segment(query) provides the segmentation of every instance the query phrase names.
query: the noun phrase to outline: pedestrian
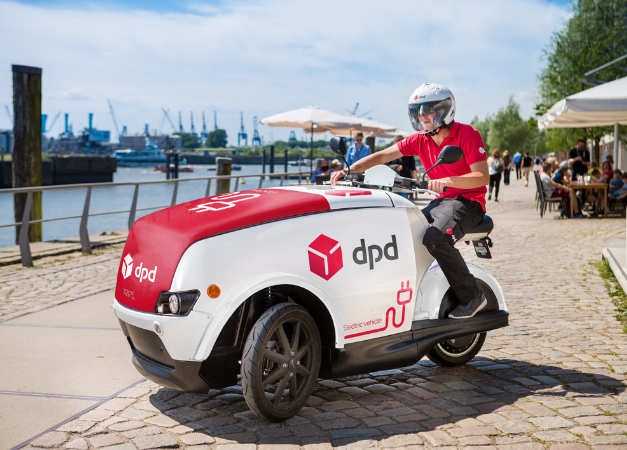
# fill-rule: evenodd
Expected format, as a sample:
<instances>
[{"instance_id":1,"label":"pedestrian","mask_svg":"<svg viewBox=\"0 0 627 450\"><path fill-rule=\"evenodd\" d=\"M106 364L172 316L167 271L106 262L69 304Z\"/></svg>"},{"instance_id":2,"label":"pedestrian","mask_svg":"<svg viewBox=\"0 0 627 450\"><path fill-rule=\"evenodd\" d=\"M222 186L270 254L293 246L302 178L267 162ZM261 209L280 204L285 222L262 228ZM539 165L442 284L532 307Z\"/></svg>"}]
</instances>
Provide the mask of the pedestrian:
<instances>
[{"instance_id":1,"label":"pedestrian","mask_svg":"<svg viewBox=\"0 0 627 450\"><path fill-rule=\"evenodd\" d=\"M316 177L323 176L327 176L334 172L335 172L335 170L331 168L328 159L323 159L320 164L319 168L315 169L311 177L311 183L316 184Z\"/></svg>"},{"instance_id":2,"label":"pedestrian","mask_svg":"<svg viewBox=\"0 0 627 450\"><path fill-rule=\"evenodd\" d=\"M533 160L530 156L529 151L525 151L525 155L522 159L522 170L521 168L522 175L525 180L525 186L528 187L529 179L529 175L532 169L533 161Z\"/></svg>"},{"instance_id":3,"label":"pedestrian","mask_svg":"<svg viewBox=\"0 0 627 450\"><path fill-rule=\"evenodd\" d=\"M417 179L417 174L416 165L415 161L414 156L407 156L403 155L402 157L395 160L389 162L387 165L392 168L402 177L408 178ZM398 134L394 139L393 145L397 144L403 140L404 140L404 137ZM410 193L397 193L405 198L409 198Z\"/></svg>"},{"instance_id":4,"label":"pedestrian","mask_svg":"<svg viewBox=\"0 0 627 450\"><path fill-rule=\"evenodd\" d=\"M516 178L517 180L521 179L521 170L522 156L521 154L518 150L514 155L513 160L514 166L515 164Z\"/></svg>"},{"instance_id":5,"label":"pedestrian","mask_svg":"<svg viewBox=\"0 0 627 450\"><path fill-rule=\"evenodd\" d=\"M358 132L355 137L355 143L348 149L346 159L347 164L350 166L358 161L363 158L371 154L372 152L369 146L363 143L363 132Z\"/></svg>"},{"instance_id":6,"label":"pedestrian","mask_svg":"<svg viewBox=\"0 0 627 450\"><path fill-rule=\"evenodd\" d=\"M470 318L487 307L487 301L459 251L455 246L456 241L463 240L464 233L481 223L484 217L486 188L489 178L485 147L479 132L471 126L454 121L456 109L455 98L450 90L442 85L428 83L420 86L410 96L408 110L411 122L416 133L388 148L359 160L350 167L351 171L359 172L404 156L418 156L425 168L433 167L442 148L449 144L461 147L463 151L463 158L455 164L443 164L433 168L429 175L428 189L437 193L438 197L422 210L430 225L421 240L428 251L436 260L460 304L447 316L452 319ZM347 174L348 169L331 174L331 183L336 184L339 179Z\"/></svg>"},{"instance_id":7,"label":"pedestrian","mask_svg":"<svg viewBox=\"0 0 627 450\"><path fill-rule=\"evenodd\" d=\"M510 179L510 173L512 161L511 160L510 154L508 150L505 150L503 153L504 173L503 171L504 185L509 185Z\"/></svg>"},{"instance_id":8,"label":"pedestrian","mask_svg":"<svg viewBox=\"0 0 627 450\"><path fill-rule=\"evenodd\" d=\"M500 150L497 148L492 149L492 156L488 158L487 162L489 170L489 191L488 200L491 200L492 196L493 189L494 189L495 195L494 201L498 203L498 196L500 183L501 179L501 175L504 170L504 160L501 156Z\"/></svg>"}]
</instances>

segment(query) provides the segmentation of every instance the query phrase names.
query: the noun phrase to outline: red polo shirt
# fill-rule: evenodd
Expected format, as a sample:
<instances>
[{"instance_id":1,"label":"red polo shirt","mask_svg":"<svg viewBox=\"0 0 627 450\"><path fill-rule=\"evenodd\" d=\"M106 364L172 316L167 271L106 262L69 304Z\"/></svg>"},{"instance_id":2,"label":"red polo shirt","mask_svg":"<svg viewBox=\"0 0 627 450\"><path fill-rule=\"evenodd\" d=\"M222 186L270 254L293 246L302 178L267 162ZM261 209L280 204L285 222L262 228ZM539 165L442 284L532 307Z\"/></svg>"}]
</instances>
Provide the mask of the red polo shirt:
<instances>
[{"instance_id":1,"label":"red polo shirt","mask_svg":"<svg viewBox=\"0 0 627 450\"><path fill-rule=\"evenodd\" d=\"M448 165L442 164L431 171L428 176L432 180L468 174L471 170L470 165L480 161L486 161L487 157L483 142L479 132L473 126L454 122L449 133L439 147L430 136L420 133L415 133L397 144L402 154L407 156L414 155L418 156L426 170L432 167L436 162L440 152L446 145L455 145L461 147L464 152L464 157L457 163ZM454 198L460 195L470 200L480 203L485 213L485 197L487 190L485 186L471 189L464 189L454 188L449 186L446 192L442 193L437 197Z\"/></svg>"}]
</instances>

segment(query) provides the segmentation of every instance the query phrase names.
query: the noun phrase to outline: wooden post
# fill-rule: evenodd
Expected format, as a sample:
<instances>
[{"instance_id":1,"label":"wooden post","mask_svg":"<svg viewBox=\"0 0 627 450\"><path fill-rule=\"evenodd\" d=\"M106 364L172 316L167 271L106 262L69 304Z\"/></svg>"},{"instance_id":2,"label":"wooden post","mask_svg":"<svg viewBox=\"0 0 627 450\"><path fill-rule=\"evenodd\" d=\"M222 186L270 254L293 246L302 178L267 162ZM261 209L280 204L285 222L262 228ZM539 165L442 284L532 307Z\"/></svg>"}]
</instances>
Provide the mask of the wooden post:
<instances>
[{"instance_id":1,"label":"wooden post","mask_svg":"<svg viewBox=\"0 0 627 450\"><path fill-rule=\"evenodd\" d=\"M270 148L270 173L274 173L275 172L274 168L275 162L275 150L274 145L271 145Z\"/></svg>"},{"instance_id":2,"label":"wooden post","mask_svg":"<svg viewBox=\"0 0 627 450\"><path fill-rule=\"evenodd\" d=\"M287 173L288 171L288 151L286 148L284 155L284 173Z\"/></svg>"},{"instance_id":3,"label":"wooden post","mask_svg":"<svg viewBox=\"0 0 627 450\"><path fill-rule=\"evenodd\" d=\"M369 146L371 149L372 153L375 153L375 137L374 135L370 135L365 138L365 144Z\"/></svg>"},{"instance_id":4,"label":"wooden post","mask_svg":"<svg viewBox=\"0 0 627 450\"><path fill-rule=\"evenodd\" d=\"M216 157L216 175L231 175L232 159L223 157ZM230 192L230 180L224 180L218 179L216 185L216 195L226 194Z\"/></svg>"},{"instance_id":5,"label":"wooden post","mask_svg":"<svg viewBox=\"0 0 627 450\"><path fill-rule=\"evenodd\" d=\"M42 130L41 126L42 82L42 69L28 66L12 65L13 79L13 100L14 112L12 160L12 188L42 186ZM42 219L42 213L41 192L32 193L32 200L30 214L30 221ZM27 194L14 194L14 216L16 222L21 222L26 204ZM29 225L29 242L42 241L42 223ZM20 227L16 228L16 245L20 231Z\"/></svg>"}]
</instances>

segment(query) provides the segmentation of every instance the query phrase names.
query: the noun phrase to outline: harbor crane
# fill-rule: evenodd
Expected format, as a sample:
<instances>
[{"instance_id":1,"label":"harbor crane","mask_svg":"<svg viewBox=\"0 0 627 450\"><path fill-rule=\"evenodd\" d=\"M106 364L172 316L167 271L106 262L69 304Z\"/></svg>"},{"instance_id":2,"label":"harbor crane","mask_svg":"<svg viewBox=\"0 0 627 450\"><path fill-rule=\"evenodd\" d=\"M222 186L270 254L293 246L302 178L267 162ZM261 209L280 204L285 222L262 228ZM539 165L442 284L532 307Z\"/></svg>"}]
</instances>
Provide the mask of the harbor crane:
<instances>
[{"instance_id":1,"label":"harbor crane","mask_svg":"<svg viewBox=\"0 0 627 450\"><path fill-rule=\"evenodd\" d=\"M190 111L191 130L191 134L196 136L197 134L196 135L193 119L193 111Z\"/></svg>"},{"instance_id":2,"label":"harbor crane","mask_svg":"<svg viewBox=\"0 0 627 450\"><path fill-rule=\"evenodd\" d=\"M254 116L253 121L254 130L252 139L251 144L254 148L255 145L261 146L262 145L260 137L258 131L258 125L257 118L258 117Z\"/></svg>"},{"instance_id":3,"label":"harbor crane","mask_svg":"<svg viewBox=\"0 0 627 450\"><path fill-rule=\"evenodd\" d=\"M347 109L345 110L348 112L352 115L358 117L362 117L369 113L373 111L374 110L371 110L361 114L362 115L358 115L357 112L359 106L359 102L358 101L352 111Z\"/></svg>"},{"instance_id":4,"label":"harbor crane","mask_svg":"<svg viewBox=\"0 0 627 450\"><path fill-rule=\"evenodd\" d=\"M122 131L120 132L112 104L109 99L107 99L110 111L111 116L116 130L116 132L118 135L118 139L125 135L127 131L127 127L123 125Z\"/></svg>"},{"instance_id":5,"label":"harbor crane","mask_svg":"<svg viewBox=\"0 0 627 450\"><path fill-rule=\"evenodd\" d=\"M12 124L13 122L13 117L11 113L8 105L5 105L5 110L9 119Z\"/></svg>"},{"instance_id":6,"label":"harbor crane","mask_svg":"<svg viewBox=\"0 0 627 450\"><path fill-rule=\"evenodd\" d=\"M293 142L297 140L294 129L290 133L289 139L288 140L289 142Z\"/></svg>"},{"instance_id":7,"label":"harbor crane","mask_svg":"<svg viewBox=\"0 0 627 450\"><path fill-rule=\"evenodd\" d=\"M46 131L43 132L48 132L52 130L57 121L61 114L60 110L53 119L50 124L50 125Z\"/></svg>"},{"instance_id":8,"label":"harbor crane","mask_svg":"<svg viewBox=\"0 0 627 450\"><path fill-rule=\"evenodd\" d=\"M172 127L173 128L173 132L175 132L177 131L176 127L171 119L169 115L169 109L167 110L164 108L162 108L165 117Z\"/></svg>"},{"instance_id":9,"label":"harbor crane","mask_svg":"<svg viewBox=\"0 0 627 450\"><path fill-rule=\"evenodd\" d=\"M179 111L179 131L180 133L184 133L184 131L182 123L181 111Z\"/></svg>"},{"instance_id":10,"label":"harbor crane","mask_svg":"<svg viewBox=\"0 0 627 450\"><path fill-rule=\"evenodd\" d=\"M214 111L214 130L218 130L217 119L217 113L218 112Z\"/></svg>"},{"instance_id":11,"label":"harbor crane","mask_svg":"<svg viewBox=\"0 0 627 450\"><path fill-rule=\"evenodd\" d=\"M206 125L205 113L203 110L202 115L202 126L201 137L202 144L203 146L206 141L208 136L207 126Z\"/></svg>"},{"instance_id":12,"label":"harbor crane","mask_svg":"<svg viewBox=\"0 0 627 450\"><path fill-rule=\"evenodd\" d=\"M241 125L240 130L238 134L238 146L241 145L241 144L242 139L245 143L245 146L248 146L248 136L245 130L244 125L243 116L243 112L241 112Z\"/></svg>"}]
</instances>

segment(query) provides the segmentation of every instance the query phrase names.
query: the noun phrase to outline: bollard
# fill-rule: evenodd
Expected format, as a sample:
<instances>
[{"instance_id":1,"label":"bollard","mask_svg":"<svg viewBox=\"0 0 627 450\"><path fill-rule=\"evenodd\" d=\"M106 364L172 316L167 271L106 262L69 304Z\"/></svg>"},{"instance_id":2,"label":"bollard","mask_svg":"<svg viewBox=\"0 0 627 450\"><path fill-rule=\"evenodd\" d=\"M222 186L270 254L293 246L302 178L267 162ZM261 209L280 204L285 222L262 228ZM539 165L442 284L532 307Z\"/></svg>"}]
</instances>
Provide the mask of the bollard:
<instances>
[{"instance_id":1,"label":"bollard","mask_svg":"<svg viewBox=\"0 0 627 450\"><path fill-rule=\"evenodd\" d=\"M231 175L232 159L223 157L216 157L216 175ZM230 179L218 179L216 185L216 195L226 194L230 192Z\"/></svg>"},{"instance_id":2,"label":"bollard","mask_svg":"<svg viewBox=\"0 0 627 450\"><path fill-rule=\"evenodd\" d=\"M275 150L274 145L271 145L270 148L270 173L274 173L275 154Z\"/></svg>"},{"instance_id":3,"label":"bollard","mask_svg":"<svg viewBox=\"0 0 627 450\"><path fill-rule=\"evenodd\" d=\"M28 66L13 65L13 101L14 111L12 161L12 183L14 188L42 186L42 127L41 111L42 97L42 69ZM30 210L30 221L42 220L42 211L41 192L33 192ZM21 222L23 218L28 194L14 194L14 216L17 223ZM30 224L28 231L28 237L30 242L42 241L42 223ZM20 225L16 229L16 244L19 244Z\"/></svg>"}]
</instances>

